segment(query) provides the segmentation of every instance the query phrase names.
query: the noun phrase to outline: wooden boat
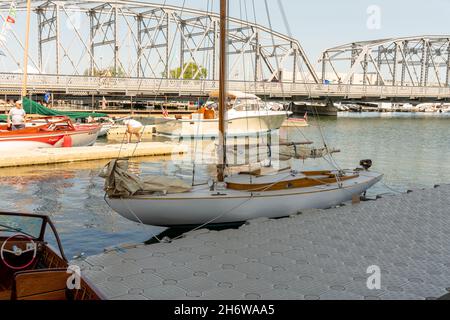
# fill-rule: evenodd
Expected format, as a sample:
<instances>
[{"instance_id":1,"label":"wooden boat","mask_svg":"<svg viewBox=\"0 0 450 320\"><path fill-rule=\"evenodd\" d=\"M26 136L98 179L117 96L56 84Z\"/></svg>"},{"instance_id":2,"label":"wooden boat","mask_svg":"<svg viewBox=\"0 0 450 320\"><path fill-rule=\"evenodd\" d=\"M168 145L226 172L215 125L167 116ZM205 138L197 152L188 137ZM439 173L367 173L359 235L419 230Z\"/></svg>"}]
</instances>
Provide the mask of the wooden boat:
<instances>
[{"instance_id":1,"label":"wooden boat","mask_svg":"<svg viewBox=\"0 0 450 320\"><path fill-rule=\"evenodd\" d=\"M63 250L59 236L54 225L47 216L31 214L11 213L0 213L0 300L100 300L104 297L77 271L77 267L70 267ZM53 249L46 241L46 229L52 230L59 252Z\"/></svg>"},{"instance_id":2,"label":"wooden boat","mask_svg":"<svg viewBox=\"0 0 450 320\"><path fill-rule=\"evenodd\" d=\"M296 127L308 127L309 125L307 116L306 115L302 118L289 118L283 123L283 127L289 127L287 128Z\"/></svg>"},{"instance_id":3,"label":"wooden boat","mask_svg":"<svg viewBox=\"0 0 450 320\"><path fill-rule=\"evenodd\" d=\"M0 125L0 150L31 149L40 148L63 147L67 147L90 146L94 144L97 139L101 127L100 123L87 126L75 126L68 117L46 117L42 118L34 119L23 129L12 131L8 130L7 125Z\"/></svg>"},{"instance_id":4,"label":"wooden boat","mask_svg":"<svg viewBox=\"0 0 450 320\"><path fill-rule=\"evenodd\" d=\"M276 218L288 216L309 208L326 208L338 205L357 197L380 180L383 175L369 170L372 164L371 160L364 160L360 162L361 167L353 170L342 170L335 166L336 170L320 171L306 171L300 172L290 167L280 170L269 168L266 172L251 170L234 174L230 172L228 163L226 138L228 134L227 101L229 94L226 89L226 66L227 0L220 0L220 71L217 131L218 133L218 154L217 175L203 185L189 184L180 179L160 176L139 177L128 171L127 161L112 161L101 174L106 179L105 190L107 194L105 198L110 207L124 217L143 224L163 226L180 226L218 224L241 222L261 217ZM291 159L313 159L331 157L327 161L332 165L334 161L331 154L335 151L328 148L324 142L324 148L312 148L290 141L280 153L284 161ZM240 131L245 133L246 126L242 125Z\"/></svg>"}]
</instances>

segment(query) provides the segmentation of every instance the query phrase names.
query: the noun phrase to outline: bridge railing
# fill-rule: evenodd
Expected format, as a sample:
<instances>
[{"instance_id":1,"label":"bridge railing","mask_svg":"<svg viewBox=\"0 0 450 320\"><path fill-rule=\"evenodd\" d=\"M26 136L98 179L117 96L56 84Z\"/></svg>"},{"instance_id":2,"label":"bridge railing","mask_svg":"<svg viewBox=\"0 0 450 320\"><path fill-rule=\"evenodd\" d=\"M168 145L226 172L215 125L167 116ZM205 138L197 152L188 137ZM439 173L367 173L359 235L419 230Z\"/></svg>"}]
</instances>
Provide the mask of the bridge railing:
<instances>
[{"instance_id":1,"label":"bridge railing","mask_svg":"<svg viewBox=\"0 0 450 320\"><path fill-rule=\"evenodd\" d=\"M76 76L66 76L31 74L28 78L28 88L31 93L43 93L48 91L79 94L123 94L131 96L140 94L160 96L168 94L189 96L206 95L213 91L218 89L218 82L209 80L156 79L146 78L124 78ZM278 82L259 82L229 81L228 86L230 90L240 91L278 98L289 97L302 97L321 98L328 97L351 98L387 98L404 97L413 99L418 98L434 98L439 99L450 98L450 88L434 86L423 87L407 86L381 86L329 84ZM19 94L23 79L22 74L0 73L0 92Z\"/></svg>"}]
</instances>

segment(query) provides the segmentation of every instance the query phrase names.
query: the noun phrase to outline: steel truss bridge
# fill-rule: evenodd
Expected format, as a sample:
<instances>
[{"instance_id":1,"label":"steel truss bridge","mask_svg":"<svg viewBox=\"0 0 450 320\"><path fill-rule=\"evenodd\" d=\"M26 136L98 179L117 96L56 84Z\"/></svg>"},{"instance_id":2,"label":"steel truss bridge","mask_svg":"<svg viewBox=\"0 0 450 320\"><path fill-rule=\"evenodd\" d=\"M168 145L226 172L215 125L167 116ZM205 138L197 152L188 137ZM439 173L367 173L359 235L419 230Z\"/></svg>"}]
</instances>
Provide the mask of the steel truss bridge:
<instances>
[{"instance_id":1,"label":"steel truss bridge","mask_svg":"<svg viewBox=\"0 0 450 320\"><path fill-rule=\"evenodd\" d=\"M29 92L39 94L49 91L69 96L109 95L150 97L159 95L188 96L203 96L218 88L219 18L211 9L204 11L140 1L56 1L32 1L32 22L29 57ZM357 42L325 50L321 57L322 77L318 76L299 42L290 37L251 22L229 18L229 90L239 90L275 98L281 98L390 99L421 100L450 98L450 62L449 37L437 36ZM19 94L23 79L21 73L24 48L24 22L26 1L17 1L17 23L11 28L3 28L0 40L0 94L11 95ZM4 24L11 2L0 0L0 21ZM196 80L184 80L187 75Z\"/></svg>"}]
</instances>

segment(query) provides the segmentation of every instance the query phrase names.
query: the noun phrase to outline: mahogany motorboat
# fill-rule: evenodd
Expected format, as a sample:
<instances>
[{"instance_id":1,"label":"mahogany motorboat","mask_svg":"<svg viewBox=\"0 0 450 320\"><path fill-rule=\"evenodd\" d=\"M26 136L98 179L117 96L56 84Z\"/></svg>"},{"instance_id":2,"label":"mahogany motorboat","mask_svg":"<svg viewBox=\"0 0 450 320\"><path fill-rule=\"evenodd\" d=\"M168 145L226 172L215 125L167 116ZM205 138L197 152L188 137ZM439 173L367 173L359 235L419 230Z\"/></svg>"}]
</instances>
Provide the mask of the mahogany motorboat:
<instances>
[{"instance_id":1,"label":"mahogany motorboat","mask_svg":"<svg viewBox=\"0 0 450 320\"><path fill-rule=\"evenodd\" d=\"M100 300L105 299L82 275L78 266L70 266L63 250L59 236L54 225L47 216L42 215L15 213L0 213L0 300ZM46 231L52 231L58 250L53 249L46 240Z\"/></svg>"},{"instance_id":2,"label":"mahogany motorboat","mask_svg":"<svg viewBox=\"0 0 450 320\"><path fill-rule=\"evenodd\" d=\"M28 122L25 128L17 130L11 131L6 124L0 126L0 150L31 149L40 148L63 147L67 147L90 146L94 144L97 139L101 128L101 124L92 124L88 126L82 126L74 125L69 117L45 117L34 119Z\"/></svg>"}]
</instances>

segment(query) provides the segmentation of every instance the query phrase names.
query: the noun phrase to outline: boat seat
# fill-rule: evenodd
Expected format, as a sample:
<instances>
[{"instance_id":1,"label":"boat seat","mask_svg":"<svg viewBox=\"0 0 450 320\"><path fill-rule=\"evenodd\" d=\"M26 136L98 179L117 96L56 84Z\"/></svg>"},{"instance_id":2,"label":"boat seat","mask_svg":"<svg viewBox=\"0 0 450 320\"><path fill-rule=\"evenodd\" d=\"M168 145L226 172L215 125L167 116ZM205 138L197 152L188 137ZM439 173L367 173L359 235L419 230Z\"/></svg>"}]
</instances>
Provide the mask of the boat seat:
<instances>
[{"instance_id":1,"label":"boat seat","mask_svg":"<svg viewBox=\"0 0 450 320\"><path fill-rule=\"evenodd\" d=\"M0 301L9 300L11 299L11 290L4 289L0 289Z\"/></svg>"},{"instance_id":2,"label":"boat seat","mask_svg":"<svg viewBox=\"0 0 450 320\"><path fill-rule=\"evenodd\" d=\"M67 286L67 280L69 276L66 269L45 269L41 270L36 270L20 272L16 273L14 280L12 291L12 299L17 300L67 300L66 290Z\"/></svg>"}]
</instances>

